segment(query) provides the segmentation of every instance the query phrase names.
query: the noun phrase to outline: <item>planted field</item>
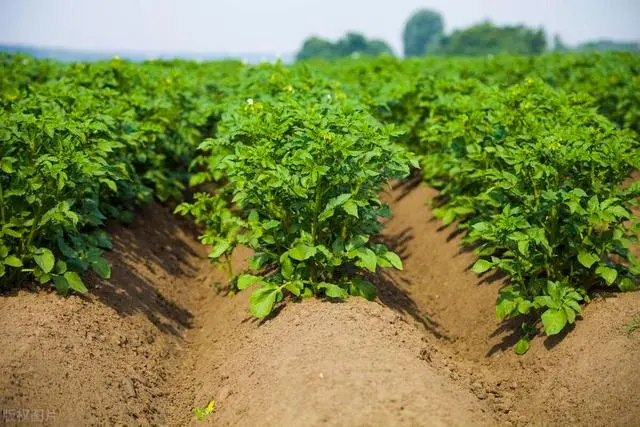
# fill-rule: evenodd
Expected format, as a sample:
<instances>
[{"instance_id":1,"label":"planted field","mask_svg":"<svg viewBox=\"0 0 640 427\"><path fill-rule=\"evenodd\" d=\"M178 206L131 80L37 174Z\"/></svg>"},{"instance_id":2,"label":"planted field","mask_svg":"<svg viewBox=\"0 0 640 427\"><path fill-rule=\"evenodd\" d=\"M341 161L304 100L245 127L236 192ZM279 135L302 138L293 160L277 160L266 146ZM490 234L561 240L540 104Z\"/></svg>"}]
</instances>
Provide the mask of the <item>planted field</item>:
<instances>
[{"instance_id":1,"label":"planted field","mask_svg":"<svg viewBox=\"0 0 640 427\"><path fill-rule=\"evenodd\" d=\"M50 424L189 424L200 419L215 425L494 425L509 424L634 425L637 419L639 335L633 326L639 315L638 217L640 150L640 57L629 54L570 54L529 57L400 60L388 58L248 66L237 63L148 62L134 65L117 59L93 64L61 64L18 55L1 57L0 272L3 355L0 406L11 411L4 419L27 421L42 409Z\"/></svg>"}]
</instances>

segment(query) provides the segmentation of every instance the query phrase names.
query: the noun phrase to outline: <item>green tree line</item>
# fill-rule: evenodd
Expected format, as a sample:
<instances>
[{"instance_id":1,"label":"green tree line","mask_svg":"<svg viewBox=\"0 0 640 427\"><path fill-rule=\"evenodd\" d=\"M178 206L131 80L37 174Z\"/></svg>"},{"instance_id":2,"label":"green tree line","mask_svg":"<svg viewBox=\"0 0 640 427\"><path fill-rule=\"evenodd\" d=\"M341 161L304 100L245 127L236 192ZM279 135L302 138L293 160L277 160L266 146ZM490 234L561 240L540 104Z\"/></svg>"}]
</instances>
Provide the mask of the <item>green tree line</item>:
<instances>
[{"instance_id":1,"label":"green tree line","mask_svg":"<svg viewBox=\"0 0 640 427\"><path fill-rule=\"evenodd\" d=\"M414 57L428 55L455 56L476 56L502 54L537 55L546 51L640 51L640 42L619 42L608 40L590 41L571 48L565 45L557 34L555 35L553 46L548 46L546 32L541 28L530 28L523 25L514 25L498 26L488 20L466 28L454 30L447 35L444 30L444 20L441 14L433 10L423 9L415 12L406 22L403 33L403 52L405 57ZM383 54L394 54L387 43L381 40L369 40L361 34L350 32L336 42L313 36L306 40L296 58L302 60L313 58L334 59L358 54L370 56L377 56Z\"/></svg>"}]
</instances>

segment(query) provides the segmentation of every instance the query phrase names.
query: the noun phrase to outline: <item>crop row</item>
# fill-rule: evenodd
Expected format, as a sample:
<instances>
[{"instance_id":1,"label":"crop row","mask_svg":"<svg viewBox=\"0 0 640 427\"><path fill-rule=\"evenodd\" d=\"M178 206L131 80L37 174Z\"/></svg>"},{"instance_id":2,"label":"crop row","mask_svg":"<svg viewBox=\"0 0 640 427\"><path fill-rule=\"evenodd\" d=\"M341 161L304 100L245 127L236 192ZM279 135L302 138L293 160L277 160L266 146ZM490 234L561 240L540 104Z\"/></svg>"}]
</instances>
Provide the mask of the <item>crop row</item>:
<instances>
[{"instance_id":1,"label":"crop row","mask_svg":"<svg viewBox=\"0 0 640 427\"><path fill-rule=\"evenodd\" d=\"M120 60L91 64L61 64L18 56L1 56L0 198L0 285L7 287L35 279L42 283L53 282L60 291L86 291L79 274L90 268L106 279L111 269L101 253L111 245L102 228L107 218L129 221L133 207L152 198L180 200L188 181L198 193L175 211L192 217L202 229L202 242L213 247L209 258L226 266L231 287L239 290L257 284L250 301L253 314L264 318L288 295L294 298L316 295L338 298L354 295L375 298L375 286L366 279L380 267L402 268L401 259L375 238L390 210L378 197L388 181L407 177L412 167L420 167L426 183L441 191L432 211L446 224L456 223L479 258L472 269L480 274L494 270L509 277L496 302L499 318L524 316L523 335L516 351L525 352L540 320L546 334L556 334L575 320L593 288L615 285L623 291L637 287L639 266L630 249L635 240L632 209L640 194L640 186L628 178L639 165L640 61L636 55L592 55L401 60L394 58L249 66L229 62L199 64L179 61L132 64ZM239 244L252 248L251 275L231 271L230 256Z\"/></svg>"},{"instance_id":2,"label":"crop row","mask_svg":"<svg viewBox=\"0 0 640 427\"><path fill-rule=\"evenodd\" d=\"M242 274L234 285L239 289L258 284L251 297L251 311L258 317L267 316L288 294L297 297L324 295L331 298L345 298L350 294L375 299L375 288L360 271L376 272L377 267L403 268L400 258L381 243L375 243L372 239L382 227L377 218L390 216L389 207L378 198L383 186L391 179L401 179L409 174L411 165L418 167L417 159L391 139L398 133L394 126L379 123L359 101L347 98L336 84L304 68L291 70L282 67L263 66L244 76L244 88L235 100L230 100L222 117L216 138L205 140L200 146L203 155L194 162L205 167L193 178L196 184L215 182L215 193L198 193L194 202L180 205L176 212L192 215L204 228L203 243L214 246L209 258L215 261L225 260L232 281L229 259L236 245L245 245L254 250L250 265L259 275Z\"/></svg>"},{"instance_id":3,"label":"crop row","mask_svg":"<svg viewBox=\"0 0 640 427\"><path fill-rule=\"evenodd\" d=\"M150 201L153 196L161 200L180 198L185 187L188 166L200 141L212 134L219 117L220 100L224 94L220 82L233 73L237 65L222 63L203 67L190 63L133 65L119 60L94 64L60 64L50 61L36 61L27 56L0 56L1 75L0 86L0 151L2 155L0 168L0 287L8 287L35 280L42 284L52 282L60 292L87 291L79 274L90 268L103 278L110 277L110 265L101 254L112 245L102 229L107 217L130 222L135 205Z\"/></svg>"},{"instance_id":4,"label":"crop row","mask_svg":"<svg viewBox=\"0 0 640 427\"><path fill-rule=\"evenodd\" d=\"M446 224L454 223L465 233L464 244L472 246L480 258L471 269L479 274L494 271L508 276L508 284L498 293L496 313L499 318L523 317L522 338L515 350L525 352L540 320L547 335L556 334L575 321L593 289L613 285L626 292L637 287L640 264L630 248L637 243L637 220L632 213L640 195L640 183L629 178L640 166L639 118L640 58L633 56L566 56L531 58L502 57L479 61L459 60L451 70L448 64L403 63L388 59L372 62L370 66L351 69L345 80L354 93L360 93L381 121L396 124L406 131L401 141L420 156L425 182L441 191L432 212ZM383 93L373 89L382 82L388 82Z\"/></svg>"}]
</instances>

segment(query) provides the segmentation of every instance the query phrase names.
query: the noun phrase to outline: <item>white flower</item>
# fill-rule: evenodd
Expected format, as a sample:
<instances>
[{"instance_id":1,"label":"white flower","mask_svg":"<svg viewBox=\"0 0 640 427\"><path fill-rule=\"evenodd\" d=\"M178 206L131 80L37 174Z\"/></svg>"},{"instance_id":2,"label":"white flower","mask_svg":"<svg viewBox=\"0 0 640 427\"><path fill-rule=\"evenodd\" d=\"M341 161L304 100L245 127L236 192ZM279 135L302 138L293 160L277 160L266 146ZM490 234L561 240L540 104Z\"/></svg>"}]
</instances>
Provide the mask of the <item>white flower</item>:
<instances>
[{"instance_id":1,"label":"white flower","mask_svg":"<svg viewBox=\"0 0 640 427\"><path fill-rule=\"evenodd\" d=\"M247 104L251 106L252 105L254 104L254 100L252 98L248 98L247 100Z\"/></svg>"}]
</instances>

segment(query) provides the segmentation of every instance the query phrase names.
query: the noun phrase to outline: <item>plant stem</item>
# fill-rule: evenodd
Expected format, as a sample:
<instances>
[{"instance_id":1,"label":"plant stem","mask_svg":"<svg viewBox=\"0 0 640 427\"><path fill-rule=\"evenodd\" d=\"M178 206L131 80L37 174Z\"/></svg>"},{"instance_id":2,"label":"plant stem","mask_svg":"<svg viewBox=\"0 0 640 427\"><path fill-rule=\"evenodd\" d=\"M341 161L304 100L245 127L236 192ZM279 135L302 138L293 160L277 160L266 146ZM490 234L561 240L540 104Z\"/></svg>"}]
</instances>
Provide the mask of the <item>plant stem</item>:
<instances>
[{"instance_id":1,"label":"plant stem","mask_svg":"<svg viewBox=\"0 0 640 427\"><path fill-rule=\"evenodd\" d=\"M2 185L0 183L0 219L3 225L4 224L6 223L5 213L4 198L4 197Z\"/></svg>"},{"instance_id":2,"label":"plant stem","mask_svg":"<svg viewBox=\"0 0 640 427\"><path fill-rule=\"evenodd\" d=\"M227 278L229 283L232 281L233 277L233 270L231 261L231 257L227 254L225 254L224 257L225 257L225 261L227 273Z\"/></svg>"}]
</instances>

